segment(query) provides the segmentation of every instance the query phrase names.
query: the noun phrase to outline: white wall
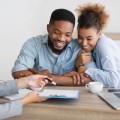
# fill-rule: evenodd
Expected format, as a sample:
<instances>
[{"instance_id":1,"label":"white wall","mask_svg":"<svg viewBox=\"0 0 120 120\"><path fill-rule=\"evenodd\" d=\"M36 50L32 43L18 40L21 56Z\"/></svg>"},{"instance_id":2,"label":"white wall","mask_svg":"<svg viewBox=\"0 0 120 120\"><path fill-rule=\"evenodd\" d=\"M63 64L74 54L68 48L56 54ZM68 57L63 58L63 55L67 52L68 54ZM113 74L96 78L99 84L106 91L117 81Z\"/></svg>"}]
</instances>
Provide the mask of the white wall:
<instances>
[{"instance_id":1,"label":"white wall","mask_svg":"<svg viewBox=\"0 0 120 120\"><path fill-rule=\"evenodd\" d=\"M109 22L109 24L105 30L105 31L110 32L120 32L120 26L119 21L120 23L120 17L119 10L120 0L71 0L23 0L0 0L0 49L0 74L0 79L12 79L11 72L12 67L22 45L27 39L33 36L46 33L46 24L48 23L50 15L53 10L57 8L65 8L70 10L75 13L76 17L75 9L80 5L89 1L94 2L99 2L105 5L106 8L110 14L111 18Z\"/></svg>"}]
</instances>

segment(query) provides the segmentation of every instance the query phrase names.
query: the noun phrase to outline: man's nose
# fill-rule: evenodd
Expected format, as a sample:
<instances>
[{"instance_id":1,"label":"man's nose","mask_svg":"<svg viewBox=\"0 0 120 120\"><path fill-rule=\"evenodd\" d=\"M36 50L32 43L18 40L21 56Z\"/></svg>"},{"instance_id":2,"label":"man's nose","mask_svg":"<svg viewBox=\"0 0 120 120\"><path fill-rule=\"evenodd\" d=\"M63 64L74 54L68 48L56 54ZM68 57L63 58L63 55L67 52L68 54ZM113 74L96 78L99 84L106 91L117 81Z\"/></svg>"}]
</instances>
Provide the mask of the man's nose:
<instances>
[{"instance_id":1,"label":"man's nose","mask_svg":"<svg viewBox=\"0 0 120 120\"><path fill-rule=\"evenodd\" d=\"M65 36L64 35L60 35L59 38L60 41L65 41Z\"/></svg>"}]
</instances>

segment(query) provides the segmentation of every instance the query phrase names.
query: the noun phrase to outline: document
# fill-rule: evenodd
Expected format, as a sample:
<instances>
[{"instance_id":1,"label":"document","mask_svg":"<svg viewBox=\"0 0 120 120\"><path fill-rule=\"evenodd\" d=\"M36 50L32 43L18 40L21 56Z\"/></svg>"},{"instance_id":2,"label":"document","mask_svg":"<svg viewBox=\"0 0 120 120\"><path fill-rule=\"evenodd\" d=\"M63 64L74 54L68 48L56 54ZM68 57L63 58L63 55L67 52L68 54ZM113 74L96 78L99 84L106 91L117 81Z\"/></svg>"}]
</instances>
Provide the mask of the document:
<instances>
[{"instance_id":1,"label":"document","mask_svg":"<svg viewBox=\"0 0 120 120\"><path fill-rule=\"evenodd\" d=\"M56 98L71 99L78 99L80 94L79 90L62 90L48 89L44 89L43 91L39 93L40 98L41 97L50 98ZM33 90L27 89L20 89L19 92L19 94L9 95L11 96L7 96L3 97L6 98L10 100L14 100L22 98L32 91Z\"/></svg>"},{"instance_id":2,"label":"document","mask_svg":"<svg viewBox=\"0 0 120 120\"><path fill-rule=\"evenodd\" d=\"M78 99L80 95L80 94L79 90L59 90L49 89L45 89L41 92L40 92L39 96L49 98L56 98L69 99Z\"/></svg>"},{"instance_id":3,"label":"document","mask_svg":"<svg viewBox=\"0 0 120 120\"><path fill-rule=\"evenodd\" d=\"M32 91L33 90L25 89L20 89L19 92L19 94L9 95L11 96L7 96L3 97L6 98L10 100L14 100L22 98Z\"/></svg>"}]
</instances>

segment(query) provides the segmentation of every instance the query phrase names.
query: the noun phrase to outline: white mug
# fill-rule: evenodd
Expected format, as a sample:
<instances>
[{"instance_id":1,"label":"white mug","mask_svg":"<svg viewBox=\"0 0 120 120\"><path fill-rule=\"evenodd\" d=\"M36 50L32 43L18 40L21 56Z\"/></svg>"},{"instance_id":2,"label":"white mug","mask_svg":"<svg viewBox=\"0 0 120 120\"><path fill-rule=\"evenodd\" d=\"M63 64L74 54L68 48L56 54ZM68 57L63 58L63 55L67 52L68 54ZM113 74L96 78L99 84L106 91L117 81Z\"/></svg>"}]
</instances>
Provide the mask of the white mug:
<instances>
[{"instance_id":1,"label":"white mug","mask_svg":"<svg viewBox=\"0 0 120 120\"><path fill-rule=\"evenodd\" d=\"M90 83L85 85L86 89L87 89L91 92L94 93L98 93L102 91L103 87L103 83L101 82L88 82Z\"/></svg>"}]
</instances>

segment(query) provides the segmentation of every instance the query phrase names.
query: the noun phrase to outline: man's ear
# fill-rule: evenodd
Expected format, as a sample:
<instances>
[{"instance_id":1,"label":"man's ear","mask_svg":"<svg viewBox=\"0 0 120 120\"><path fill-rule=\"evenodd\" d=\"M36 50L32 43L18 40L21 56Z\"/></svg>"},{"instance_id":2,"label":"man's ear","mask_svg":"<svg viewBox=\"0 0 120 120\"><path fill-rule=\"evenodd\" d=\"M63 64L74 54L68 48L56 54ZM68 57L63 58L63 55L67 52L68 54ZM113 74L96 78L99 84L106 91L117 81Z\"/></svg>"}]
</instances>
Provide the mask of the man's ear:
<instances>
[{"instance_id":1,"label":"man's ear","mask_svg":"<svg viewBox=\"0 0 120 120\"><path fill-rule=\"evenodd\" d=\"M49 33L50 26L51 25L47 24L47 32Z\"/></svg>"}]
</instances>

